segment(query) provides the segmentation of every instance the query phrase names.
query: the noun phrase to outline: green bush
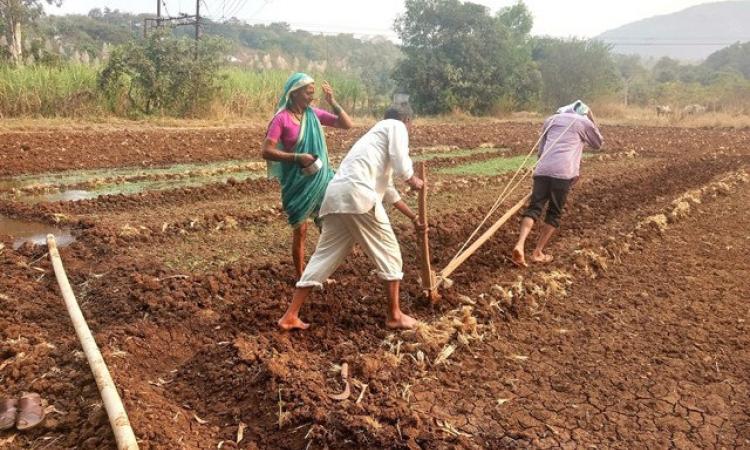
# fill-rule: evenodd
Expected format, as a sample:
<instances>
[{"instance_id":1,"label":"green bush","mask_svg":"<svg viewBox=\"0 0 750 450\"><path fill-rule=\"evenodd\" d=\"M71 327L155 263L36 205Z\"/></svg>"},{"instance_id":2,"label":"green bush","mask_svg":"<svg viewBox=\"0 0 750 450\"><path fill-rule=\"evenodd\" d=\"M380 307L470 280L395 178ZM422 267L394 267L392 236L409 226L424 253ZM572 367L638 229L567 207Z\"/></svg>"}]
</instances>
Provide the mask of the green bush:
<instances>
[{"instance_id":1,"label":"green bush","mask_svg":"<svg viewBox=\"0 0 750 450\"><path fill-rule=\"evenodd\" d=\"M218 73L223 64L226 51L226 43L222 39L209 37L200 40L197 48L194 41L186 38L176 38L165 31L153 33L147 40L140 42L132 42L116 48L100 75L99 84L108 101L110 109L117 113L163 114L183 117L188 116L198 116L205 112L218 91Z\"/></svg>"}]
</instances>

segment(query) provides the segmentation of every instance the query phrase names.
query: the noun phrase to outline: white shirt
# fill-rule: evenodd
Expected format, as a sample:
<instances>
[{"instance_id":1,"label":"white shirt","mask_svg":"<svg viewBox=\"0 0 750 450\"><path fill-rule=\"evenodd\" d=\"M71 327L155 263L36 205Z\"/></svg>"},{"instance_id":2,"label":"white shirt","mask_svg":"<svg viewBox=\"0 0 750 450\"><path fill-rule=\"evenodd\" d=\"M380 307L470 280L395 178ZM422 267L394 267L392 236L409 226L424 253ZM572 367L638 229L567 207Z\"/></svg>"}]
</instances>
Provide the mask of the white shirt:
<instances>
[{"instance_id":1,"label":"white shirt","mask_svg":"<svg viewBox=\"0 0 750 450\"><path fill-rule=\"evenodd\" d=\"M407 128L403 122L393 119L387 119L379 122L357 141L341 163L334 177L328 186L319 213L320 218L330 214L364 214L375 208L375 216L379 221L387 223L388 219L383 207L383 203L390 205L400 200L400 196L394 187L393 176L405 181L414 176L413 165L409 155L409 141Z\"/></svg>"}]
</instances>

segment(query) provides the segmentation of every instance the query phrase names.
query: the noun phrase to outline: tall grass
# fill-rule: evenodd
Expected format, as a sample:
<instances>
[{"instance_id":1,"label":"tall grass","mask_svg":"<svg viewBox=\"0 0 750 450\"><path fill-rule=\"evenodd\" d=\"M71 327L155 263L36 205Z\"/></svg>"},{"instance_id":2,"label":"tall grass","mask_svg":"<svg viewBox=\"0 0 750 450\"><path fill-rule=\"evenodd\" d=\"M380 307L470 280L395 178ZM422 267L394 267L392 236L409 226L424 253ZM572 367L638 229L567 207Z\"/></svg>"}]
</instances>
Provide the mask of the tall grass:
<instances>
[{"instance_id":1,"label":"tall grass","mask_svg":"<svg viewBox=\"0 0 750 450\"><path fill-rule=\"evenodd\" d=\"M219 94L213 109L215 114L240 117L273 113L290 72L282 70L266 70L260 71L231 68L221 71L219 79ZM322 90L320 86L323 80L328 81L333 87L337 101L347 110L356 110L365 101L365 88L362 82L356 78L338 74L314 74L310 74L317 80L316 103L322 106L324 103Z\"/></svg>"},{"instance_id":2,"label":"tall grass","mask_svg":"<svg viewBox=\"0 0 750 450\"><path fill-rule=\"evenodd\" d=\"M119 115L128 116L128 111L119 106L109 105L97 86L99 67L84 65L67 65L56 67L31 65L18 67L0 66L0 117L74 117L104 115ZM254 71L237 68L226 68L221 71L217 81L218 89L209 118L267 115L273 112L284 84L291 71L275 70ZM337 100L345 109L361 111L364 105L368 104L365 87L359 78L333 73L311 75L319 81L316 95L319 105L325 104L320 86L322 80L327 80L334 88Z\"/></svg>"},{"instance_id":3,"label":"tall grass","mask_svg":"<svg viewBox=\"0 0 750 450\"><path fill-rule=\"evenodd\" d=\"M34 65L15 67L0 64L0 117L43 117L48 118L107 117L131 117L127 102L121 105L110 105L99 90L97 84L100 67L70 64L57 67ZM608 99L591 102L597 116L605 122L639 125L712 126L745 127L750 126L747 104L750 97L750 81L709 88L681 100L690 103L713 98L713 103L706 101L704 105L712 105L720 110L698 115L686 116L679 111L683 104L676 101L672 103L675 113L665 117L657 117L654 107L625 106L619 101ZM218 78L216 96L209 113L201 119L226 119L267 116L273 113L283 86L291 70L248 70L234 67L222 69ZM366 85L356 76L334 73L311 73L318 82L317 105L325 106L320 85L323 79L329 81L334 88L337 99L347 111L360 115L369 115L383 108L388 100L381 92L378 98L369 93ZM422 118L428 121L472 121L476 118L454 114L448 117ZM516 113L510 119L535 119L536 115L523 116ZM541 118L549 112L543 112Z\"/></svg>"},{"instance_id":4,"label":"tall grass","mask_svg":"<svg viewBox=\"0 0 750 450\"><path fill-rule=\"evenodd\" d=\"M83 65L71 65L55 67L33 65L18 67L0 66L0 114L5 117L41 116L46 117L73 117L98 114L104 112L104 101L97 88L97 69Z\"/></svg>"}]
</instances>

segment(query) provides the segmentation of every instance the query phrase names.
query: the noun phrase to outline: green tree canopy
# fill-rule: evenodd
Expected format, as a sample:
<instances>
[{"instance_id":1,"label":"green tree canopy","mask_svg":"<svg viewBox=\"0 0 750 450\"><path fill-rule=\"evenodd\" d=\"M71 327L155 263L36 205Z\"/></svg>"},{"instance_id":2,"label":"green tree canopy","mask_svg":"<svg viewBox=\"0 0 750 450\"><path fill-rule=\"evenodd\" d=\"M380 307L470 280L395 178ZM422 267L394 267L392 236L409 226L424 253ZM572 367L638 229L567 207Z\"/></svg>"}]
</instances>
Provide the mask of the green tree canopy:
<instances>
[{"instance_id":1,"label":"green tree canopy","mask_svg":"<svg viewBox=\"0 0 750 450\"><path fill-rule=\"evenodd\" d=\"M539 65L543 82L542 100L545 105L552 107L563 105L577 99L588 101L616 91L620 87L621 80L616 66L611 55L609 46L599 41L574 39L570 40L544 38L536 41L534 48L534 58Z\"/></svg>"},{"instance_id":2,"label":"green tree canopy","mask_svg":"<svg viewBox=\"0 0 750 450\"><path fill-rule=\"evenodd\" d=\"M746 79L750 79L750 42L736 43L728 47L711 54L701 66L713 71L724 71L722 72L733 71L742 74Z\"/></svg>"},{"instance_id":3,"label":"green tree canopy","mask_svg":"<svg viewBox=\"0 0 750 450\"><path fill-rule=\"evenodd\" d=\"M531 101L538 88L528 40L532 17L521 3L492 16L487 8L481 5L455 0L407 0L405 13L396 20L395 27L403 43L402 50L405 56L396 69L394 77L400 88L408 92L419 110L426 113L441 113L457 109L484 114L501 103L517 105Z\"/></svg>"}]
</instances>

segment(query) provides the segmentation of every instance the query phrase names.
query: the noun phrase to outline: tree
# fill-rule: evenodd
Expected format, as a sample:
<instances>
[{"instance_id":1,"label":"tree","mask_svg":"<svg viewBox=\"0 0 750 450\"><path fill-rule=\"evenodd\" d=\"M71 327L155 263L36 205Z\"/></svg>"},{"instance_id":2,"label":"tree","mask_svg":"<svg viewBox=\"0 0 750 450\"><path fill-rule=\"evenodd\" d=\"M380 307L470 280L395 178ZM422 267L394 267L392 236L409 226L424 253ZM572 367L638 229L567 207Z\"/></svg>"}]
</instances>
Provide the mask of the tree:
<instances>
[{"instance_id":1,"label":"tree","mask_svg":"<svg viewBox=\"0 0 750 450\"><path fill-rule=\"evenodd\" d=\"M680 64L677 60L667 57L661 57L653 67L652 71L657 82L662 83L668 83L677 80L680 72Z\"/></svg>"},{"instance_id":2,"label":"tree","mask_svg":"<svg viewBox=\"0 0 750 450\"><path fill-rule=\"evenodd\" d=\"M544 38L536 41L534 51L534 59L538 62L542 75L543 85L542 100L549 107L559 106L577 99L589 101L610 93L619 87L620 79L608 45L599 41L574 39L570 40Z\"/></svg>"},{"instance_id":3,"label":"tree","mask_svg":"<svg viewBox=\"0 0 750 450\"><path fill-rule=\"evenodd\" d=\"M115 49L99 77L99 86L109 100L112 109L117 109L123 102L127 103L127 109L135 108L139 112L145 114L161 113L182 116L195 115L208 105L217 92L216 80L218 71L224 63L227 46L223 39L214 37L203 37L199 44L199 50L196 55L194 41L186 38L177 38L170 35L168 30L162 30L150 34L147 40L139 42L130 42Z\"/></svg>"},{"instance_id":4,"label":"tree","mask_svg":"<svg viewBox=\"0 0 750 450\"><path fill-rule=\"evenodd\" d=\"M533 19L531 13L523 2L521 1L512 6L504 8L498 13L498 17L501 23L514 32L518 36L522 38L526 38L530 36L530 33L533 26Z\"/></svg>"},{"instance_id":5,"label":"tree","mask_svg":"<svg viewBox=\"0 0 750 450\"><path fill-rule=\"evenodd\" d=\"M614 58L615 63L620 76L623 80L624 102L626 106L630 104L630 88L634 81L640 77L644 77L647 73L647 70L643 66L639 55L621 55L617 54Z\"/></svg>"},{"instance_id":6,"label":"tree","mask_svg":"<svg viewBox=\"0 0 750 450\"><path fill-rule=\"evenodd\" d=\"M6 39L11 60L15 64L23 64L22 25L25 25L33 21L43 14L42 3L58 6L62 5L62 0L0 0L0 15L2 17Z\"/></svg>"},{"instance_id":7,"label":"tree","mask_svg":"<svg viewBox=\"0 0 750 450\"><path fill-rule=\"evenodd\" d=\"M750 41L743 43L737 43L713 53L706 59L702 66L713 71L736 72L742 74L746 79L750 79Z\"/></svg>"},{"instance_id":8,"label":"tree","mask_svg":"<svg viewBox=\"0 0 750 450\"><path fill-rule=\"evenodd\" d=\"M517 104L528 100L527 96L519 96L520 92L534 92L534 69L528 40L531 18L522 3L491 16L487 7L469 2L463 3L457 0L406 0L406 13L396 19L395 28L403 43L402 50L406 57L397 66L393 76L400 88L408 92L419 110L428 113L441 113L458 109L480 114L489 112L501 103Z\"/></svg>"}]
</instances>

